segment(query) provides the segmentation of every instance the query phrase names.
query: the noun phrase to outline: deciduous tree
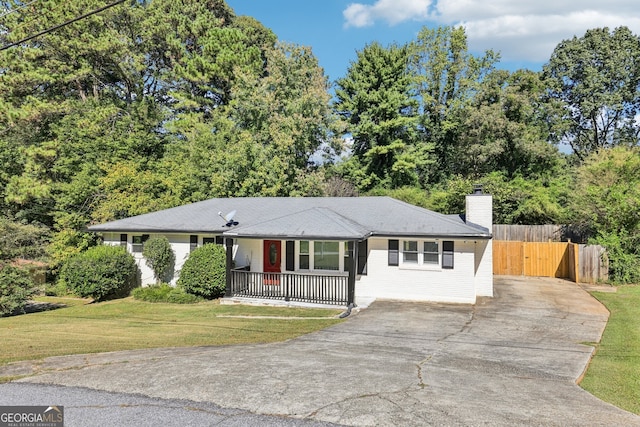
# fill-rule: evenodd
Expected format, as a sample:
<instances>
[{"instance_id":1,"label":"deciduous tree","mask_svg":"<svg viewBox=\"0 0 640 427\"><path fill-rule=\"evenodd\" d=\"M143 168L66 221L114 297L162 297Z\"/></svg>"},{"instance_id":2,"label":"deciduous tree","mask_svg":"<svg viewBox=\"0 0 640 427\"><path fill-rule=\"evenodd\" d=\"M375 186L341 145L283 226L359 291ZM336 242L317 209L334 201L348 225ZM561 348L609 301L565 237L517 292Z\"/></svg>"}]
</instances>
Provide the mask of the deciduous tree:
<instances>
[{"instance_id":1,"label":"deciduous tree","mask_svg":"<svg viewBox=\"0 0 640 427\"><path fill-rule=\"evenodd\" d=\"M640 111L640 37L634 34L626 27L619 27L611 31L607 27L588 30L583 37L562 41L555 49L548 64L544 65L544 74L548 88L548 97L558 103L558 109L552 119L555 142L569 144L579 158L584 159L590 153L600 149L621 145L631 146L638 145L640 128L637 118Z\"/></svg>"},{"instance_id":2,"label":"deciduous tree","mask_svg":"<svg viewBox=\"0 0 640 427\"><path fill-rule=\"evenodd\" d=\"M411 67L414 80L414 91L420 103L420 141L434 145L435 165L423 173L422 181L423 187L429 182L436 182L450 176L456 172L460 154L467 148L461 145L460 136L464 129L463 124L470 105L481 83L494 66L499 56L490 50L480 57L475 56L468 52L467 36L463 27L440 27L435 29L424 27L419 33L416 41L411 44Z\"/></svg>"}]
</instances>

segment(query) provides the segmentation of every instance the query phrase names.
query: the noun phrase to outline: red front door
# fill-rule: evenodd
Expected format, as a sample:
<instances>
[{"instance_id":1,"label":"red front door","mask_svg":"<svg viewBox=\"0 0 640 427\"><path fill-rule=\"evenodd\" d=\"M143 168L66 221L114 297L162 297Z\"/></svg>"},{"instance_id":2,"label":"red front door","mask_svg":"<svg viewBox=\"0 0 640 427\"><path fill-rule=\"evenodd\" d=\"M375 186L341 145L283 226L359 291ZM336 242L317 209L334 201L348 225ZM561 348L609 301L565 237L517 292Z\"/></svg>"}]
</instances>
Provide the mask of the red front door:
<instances>
[{"instance_id":1,"label":"red front door","mask_svg":"<svg viewBox=\"0 0 640 427\"><path fill-rule=\"evenodd\" d=\"M272 285L279 285L279 283L281 268L281 241L269 240L265 240L263 244L263 261L264 283Z\"/></svg>"}]
</instances>

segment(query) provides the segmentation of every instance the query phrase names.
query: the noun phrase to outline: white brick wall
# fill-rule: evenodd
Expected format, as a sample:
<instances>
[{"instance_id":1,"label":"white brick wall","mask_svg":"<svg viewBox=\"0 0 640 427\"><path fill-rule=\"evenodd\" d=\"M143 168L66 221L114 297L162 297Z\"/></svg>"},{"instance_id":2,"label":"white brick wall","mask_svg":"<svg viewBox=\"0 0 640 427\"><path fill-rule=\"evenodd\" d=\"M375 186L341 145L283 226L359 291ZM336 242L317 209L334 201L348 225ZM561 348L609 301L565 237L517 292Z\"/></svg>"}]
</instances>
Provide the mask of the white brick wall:
<instances>
[{"instance_id":1,"label":"white brick wall","mask_svg":"<svg viewBox=\"0 0 640 427\"><path fill-rule=\"evenodd\" d=\"M493 296L493 271L492 248L492 240L487 241L478 241L476 248L476 256L475 287L477 296ZM493 226L492 205L492 196L488 194L472 194L466 196L466 222L479 225L488 229L491 234Z\"/></svg>"},{"instance_id":2,"label":"white brick wall","mask_svg":"<svg viewBox=\"0 0 640 427\"><path fill-rule=\"evenodd\" d=\"M356 304L359 298L366 300L378 298L387 299L459 303L475 303L477 296L492 296L493 286L492 263L491 259L492 251L491 241L481 240L454 240L454 269L443 269L439 267L402 264L402 253L399 254L401 266L388 266L388 238L369 238L368 245L367 275L360 276L356 284ZM251 265L251 271L262 271L262 240L236 239L234 243L234 257L237 266ZM181 269L190 252L190 234L166 234L176 255L175 275L171 283L175 285ZM142 273L142 285L146 286L155 282L152 270L147 266L141 253L135 253L134 257ZM120 233L104 233L105 244L120 245ZM130 253L132 236L139 233L129 233L127 249ZM282 270L284 271L285 249L283 240ZM198 244L202 245L203 235L199 235ZM441 241L450 239L439 239L441 251Z\"/></svg>"},{"instance_id":3,"label":"white brick wall","mask_svg":"<svg viewBox=\"0 0 640 427\"><path fill-rule=\"evenodd\" d=\"M368 274L360 277L356 284L356 304L359 298L366 300L373 298L460 303L475 303L476 297L474 275L475 241L455 240L454 247L454 269L432 268L402 265L402 254L400 254L401 266L388 266L388 238L369 238L369 255L367 265Z\"/></svg>"}]
</instances>

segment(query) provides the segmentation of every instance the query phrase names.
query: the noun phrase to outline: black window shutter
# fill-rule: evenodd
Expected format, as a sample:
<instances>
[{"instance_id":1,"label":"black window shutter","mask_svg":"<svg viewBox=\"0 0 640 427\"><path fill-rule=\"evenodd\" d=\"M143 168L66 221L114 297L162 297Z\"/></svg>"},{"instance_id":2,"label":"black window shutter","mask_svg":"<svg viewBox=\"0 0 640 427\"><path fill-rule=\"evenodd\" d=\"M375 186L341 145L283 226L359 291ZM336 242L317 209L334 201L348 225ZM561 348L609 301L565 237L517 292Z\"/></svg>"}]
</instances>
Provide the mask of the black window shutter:
<instances>
[{"instance_id":1,"label":"black window shutter","mask_svg":"<svg viewBox=\"0 0 640 427\"><path fill-rule=\"evenodd\" d=\"M392 239L388 240L388 265L391 266L398 266L399 264L399 240L390 240Z\"/></svg>"},{"instance_id":2,"label":"black window shutter","mask_svg":"<svg viewBox=\"0 0 640 427\"><path fill-rule=\"evenodd\" d=\"M366 275L367 273L367 267L366 262L367 264L368 244L368 240L358 242L358 257L357 270L357 274Z\"/></svg>"},{"instance_id":3,"label":"black window shutter","mask_svg":"<svg viewBox=\"0 0 640 427\"><path fill-rule=\"evenodd\" d=\"M295 269L295 242L293 241L286 241L286 271L294 271Z\"/></svg>"},{"instance_id":4,"label":"black window shutter","mask_svg":"<svg viewBox=\"0 0 640 427\"><path fill-rule=\"evenodd\" d=\"M126 234L120 234L120 245L124 247L128 246L127 245L128 239L128 235Z\"/></svg>"},{"instance_id":5,"label":"black window shutter","mask_svg":"<svg viewBox=\"0 0 640 427\"><path fill-rule=\"evenodd\" d=\"M447 269L454 269L454 241L443 241L442 265L442 268Z\"/></svg>"},{"instance_id":6,"label":"black window shutter","mask_svg":"<svg viewBox=\"0 0 640 427\"><path fill-rule=\"evenodd\" d=\"M190 251L191 251L195 250L198 246L198 236L196 235L190 235Z\"/></svg>"},{"instance_id":7,"label":"black window shutter","mask_svg":"<svg viewBox=\"0 0 640 427\"><path fill-rule=\"evenodd\" d=\"M150 237L151 236L147 234L143 234L142 237L142 243L144 244Z\"/></svg>"}]
</instances>

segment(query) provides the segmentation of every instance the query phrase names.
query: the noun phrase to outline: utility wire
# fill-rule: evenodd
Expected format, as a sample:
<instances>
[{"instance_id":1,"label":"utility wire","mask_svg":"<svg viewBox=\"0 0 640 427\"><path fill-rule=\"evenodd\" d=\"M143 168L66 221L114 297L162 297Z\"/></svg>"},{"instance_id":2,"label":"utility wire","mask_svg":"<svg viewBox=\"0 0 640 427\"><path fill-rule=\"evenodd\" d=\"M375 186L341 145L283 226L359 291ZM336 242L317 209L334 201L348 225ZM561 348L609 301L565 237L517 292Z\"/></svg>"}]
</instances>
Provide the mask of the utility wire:
<instances>
[{"instance_id":1,"label":"utility wire","mask_svg":"<svg viewBox=\"0 0 640 427\"><path fill-rule=\"evenodd\" d=\"M11 9L4 13L0 15L0 19L12 13L22 9L40 0L33 0L29 2L18 7Z\"/></svg>"},{"instance_id":2,"label":"utility wire","mask_svg":"<svg viewBox=\"0 0 640 427\"><path fill-rule=\"evenodd\" d=\"M56 30L85 18L101 12L105 10L125 2L126 0L119 0L110 4L77 17L67 21L61 24L51 27L36 34L22 39L18 41L4 46L0 48L0 51L2 51L18 45L38 37L42 35L47 34Z\"/></svg>"}]
</instances>

